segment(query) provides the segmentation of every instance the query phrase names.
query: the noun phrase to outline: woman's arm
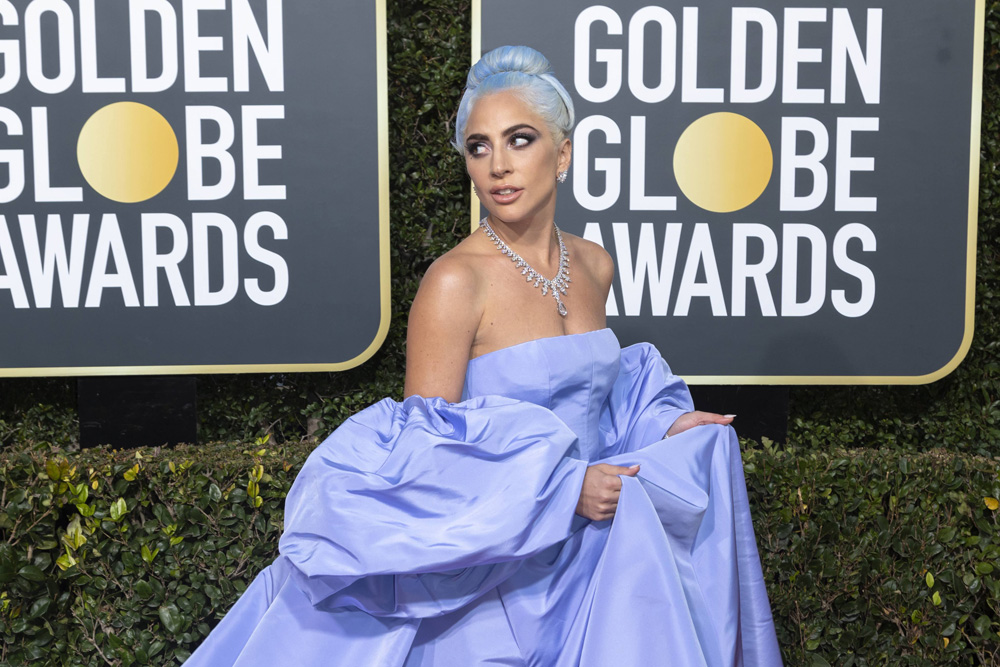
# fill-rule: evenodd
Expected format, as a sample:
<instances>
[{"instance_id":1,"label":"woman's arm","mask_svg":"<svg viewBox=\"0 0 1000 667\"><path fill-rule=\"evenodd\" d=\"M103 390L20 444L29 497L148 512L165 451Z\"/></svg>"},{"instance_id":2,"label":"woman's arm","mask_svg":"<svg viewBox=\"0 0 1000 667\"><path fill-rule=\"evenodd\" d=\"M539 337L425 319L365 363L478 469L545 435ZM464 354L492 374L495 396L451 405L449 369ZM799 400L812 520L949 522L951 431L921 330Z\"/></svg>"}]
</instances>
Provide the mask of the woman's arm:
<instances>
[{"instance_id":1,"label":"woman's arm","mask_svg":"<svg viewBox=\"0 0 1000 667\"><path fill-rule=\"evenodd\" d=\"M466 257L449 253L441 257L430 266L422 280L409 314L406 353L405 396L440 397L450 402L459 402L463 389L466 370L471 350L483 312L482 292L477 273Z\"/></svg>"}]
</instances>

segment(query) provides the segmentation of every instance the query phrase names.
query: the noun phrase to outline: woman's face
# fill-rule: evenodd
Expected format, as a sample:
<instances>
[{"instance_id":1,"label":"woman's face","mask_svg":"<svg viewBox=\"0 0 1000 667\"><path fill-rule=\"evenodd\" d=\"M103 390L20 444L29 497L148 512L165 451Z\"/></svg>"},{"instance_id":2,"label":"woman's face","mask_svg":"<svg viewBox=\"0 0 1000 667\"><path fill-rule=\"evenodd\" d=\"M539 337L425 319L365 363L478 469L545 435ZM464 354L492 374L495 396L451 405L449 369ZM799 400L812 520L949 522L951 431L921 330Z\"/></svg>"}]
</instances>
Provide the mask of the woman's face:
<instances>
[{"instance_id":1,"label":"woman's face","mask_svg":"<svg viewBox=\"0 0 1000 667\"><path fill-rule=\"evenodd\" d=\"M545 121L514 93L503 91L486 96L476 101L468 118L465 137L466 165L480 199L493 218L507 223L528 222L537 219L554 219L557 174L569 167L571 152L570 139L565 139L557 145Z\"/></svg>"}]
</instances>

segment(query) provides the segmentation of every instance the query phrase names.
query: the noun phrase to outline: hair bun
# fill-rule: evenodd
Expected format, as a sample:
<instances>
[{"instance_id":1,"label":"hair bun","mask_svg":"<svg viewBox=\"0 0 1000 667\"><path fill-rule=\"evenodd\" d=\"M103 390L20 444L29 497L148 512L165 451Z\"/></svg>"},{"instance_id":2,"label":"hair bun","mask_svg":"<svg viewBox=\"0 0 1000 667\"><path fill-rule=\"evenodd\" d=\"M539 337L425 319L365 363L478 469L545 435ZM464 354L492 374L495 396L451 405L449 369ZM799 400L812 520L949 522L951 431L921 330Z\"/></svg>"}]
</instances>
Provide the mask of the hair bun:
<instances>
[{"instance_id":1,"label":"hair bun","mask_svg":"<svg viewBox=\"0 0 1000 667\"><path fill-rule=\"evenodd\" d=\"M535 49L525 46L501 46L485 54L468 72L467 83L456 117L454 145L459 152L464 154L465 129L474 102L482 96L505 91L516 92L527 105L545 121L555 141L560 142L571 133L574 122L574 107L570 94L555 76L548 60Z\"/></svg>"},{"instance_id":2,"label":"hair bun","mask_svg":"<svg viewBox=\"0 0 1000 667\"><path fill-rule=\"evenodd\" d=\"M549 62L543 54L528 46L501 46L487 53L468 72L466 87L471 90L475 89L487 78L496 74L514 72L529 75L540 75L553 72Z\"/></svg>"}]
</instances>

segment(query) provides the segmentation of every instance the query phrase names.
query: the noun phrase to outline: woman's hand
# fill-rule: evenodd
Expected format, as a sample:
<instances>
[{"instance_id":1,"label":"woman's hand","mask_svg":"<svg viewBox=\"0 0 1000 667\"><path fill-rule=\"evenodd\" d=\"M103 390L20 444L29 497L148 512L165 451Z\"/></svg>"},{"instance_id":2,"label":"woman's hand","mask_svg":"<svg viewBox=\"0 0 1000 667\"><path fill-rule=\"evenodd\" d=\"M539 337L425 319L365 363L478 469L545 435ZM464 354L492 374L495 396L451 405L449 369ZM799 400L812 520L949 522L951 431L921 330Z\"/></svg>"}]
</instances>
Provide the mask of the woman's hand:
<instances>
[{"instance_id":1,"label":"woman's hand","mask_svg":"<svg viewBox=\"0 0 1000 667\"><path fill-rule=\"evenodd\" d=\"M631 467L617 466L609 464L597 464L587 468L584 479L576 511L577 515L596 521L611 519L615 514L622 485L619 475L635 476L639 470L639 464Z\"/></svg>"},{"instance_id":2,"label":"woman's hand","mask_svg":"<svg viewBox=\"0 0 1000 667\"><path fill-rule=\"evenodd\" d=\"M731 424L736 415L722 415L713 413L698 411L693 411L684 414L677 418L673 424L668 430L666 436L671 436L676 435L696 426L711 424L716 424L727 425Z\"/></svg>"}]
</instances>

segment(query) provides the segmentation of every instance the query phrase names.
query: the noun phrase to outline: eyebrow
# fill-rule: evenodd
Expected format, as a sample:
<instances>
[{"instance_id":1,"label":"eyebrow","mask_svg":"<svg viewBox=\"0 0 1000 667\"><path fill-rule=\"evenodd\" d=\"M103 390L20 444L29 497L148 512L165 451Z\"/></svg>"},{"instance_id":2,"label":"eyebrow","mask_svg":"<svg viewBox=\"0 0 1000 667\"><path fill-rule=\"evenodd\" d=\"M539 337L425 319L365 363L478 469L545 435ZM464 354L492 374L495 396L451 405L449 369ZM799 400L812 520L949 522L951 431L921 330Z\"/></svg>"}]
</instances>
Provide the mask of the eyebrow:
<instances>
[{"instance_id":1,"label":"eyebrow","mask_svg":"<svg viewBox=\"0 0 1000 667\"><path fill-rule=\"evenodd\" d=\"M520 130L525 129L529 129L538 132L538 130L529 124L523 123L509 127L501 133L503 137L508 137ZM482 134L472 134L467 137L466 142L488 140L488 137Z\"/></svg>"}]
</instances>

